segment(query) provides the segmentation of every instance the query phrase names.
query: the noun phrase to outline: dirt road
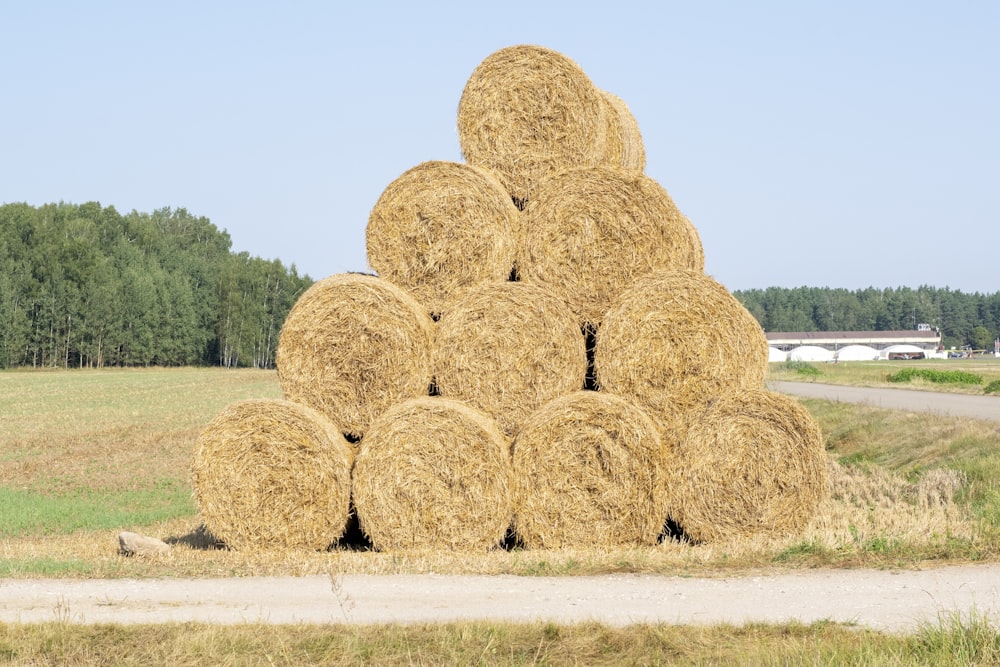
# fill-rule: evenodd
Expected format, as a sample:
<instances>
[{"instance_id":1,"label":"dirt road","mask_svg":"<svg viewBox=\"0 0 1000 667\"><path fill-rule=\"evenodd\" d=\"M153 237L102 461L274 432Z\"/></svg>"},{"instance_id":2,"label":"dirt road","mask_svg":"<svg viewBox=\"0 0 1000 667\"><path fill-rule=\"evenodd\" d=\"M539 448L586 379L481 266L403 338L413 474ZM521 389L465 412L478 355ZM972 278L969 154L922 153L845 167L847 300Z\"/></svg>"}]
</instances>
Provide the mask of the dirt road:
<instances>
[{"instance_id":1,"label":"dirt road","mask_svg":"<svg viewBox=\"0 0 1000 667\"><path fill-rule=\"evenodd\" d=\"M698 578L644 575L568 577L366 575L176 580L7 580L0 582L0 622L149 623L194 621L221 624L255 623L406 623L480 619L519 621L549 620L564 623L594 620L617 626L643 622L702 624L831 620L893 632L911 632L924 623L938 624L939 619L968 618L971 613L996 620L1000 617L1000 565L953 567L921 571L809 570L733 578Z\"/></svg>"},{"instance_id":2,"label":"dirt road","mask_svg":"<svg viewBox=\"0 0 1000 667\"><path fill-rule=\"evenodd\" d=\"M987 420L1000 421L1000 395L968 395L901 389L857 387L805 382L771 382L767 385L775 391L798 396L844 402L860 403L880 408L968 417Z\"/></svg>"}]
</instances>

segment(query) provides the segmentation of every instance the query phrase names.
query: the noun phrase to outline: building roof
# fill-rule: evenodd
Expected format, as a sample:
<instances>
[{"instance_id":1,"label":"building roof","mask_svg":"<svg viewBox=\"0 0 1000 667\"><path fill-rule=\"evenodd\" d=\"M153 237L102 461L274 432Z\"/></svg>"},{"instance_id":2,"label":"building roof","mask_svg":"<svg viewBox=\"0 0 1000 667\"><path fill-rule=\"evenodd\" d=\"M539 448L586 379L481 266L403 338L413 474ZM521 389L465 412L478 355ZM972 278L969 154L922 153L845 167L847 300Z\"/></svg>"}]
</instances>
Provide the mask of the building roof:
<instances>
[{"instance_id":1,"label":"building roof","mask_svg":"<svg viewBox=\"0 0 1000 667\"><path fill-rule=\"evenodd\" d=\"M769 344L778 345L844 345L855 344L870 345L874 343L882 345L899 344L936 345L940 343L941 337L939 331L929 330L896 330L892 331L823 331L801 332L765 332Z\"/></svg>"}]
</instances>

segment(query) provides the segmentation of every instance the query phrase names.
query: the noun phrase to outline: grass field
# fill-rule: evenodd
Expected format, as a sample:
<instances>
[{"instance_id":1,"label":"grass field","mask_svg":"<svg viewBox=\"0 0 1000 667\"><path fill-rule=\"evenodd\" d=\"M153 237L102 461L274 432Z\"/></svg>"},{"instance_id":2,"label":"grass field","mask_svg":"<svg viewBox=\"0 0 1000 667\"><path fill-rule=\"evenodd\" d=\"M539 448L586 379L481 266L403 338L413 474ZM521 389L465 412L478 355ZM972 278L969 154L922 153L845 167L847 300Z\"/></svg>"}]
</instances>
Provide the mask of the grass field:
<instances>
[{"instance_id":1,"label":"grass field","mask_svg":"<svg viewBox=\"0 0 1000 667\"><path fill-rule=\"evenodd\" d=\"M0 577L119 577L369 573L507 573L532 576L628 572L717 575L774 568L815 567L912 567L953 562L1000 561L1000 427L994 422L895 412L824 401L802 400L824 429L833 481L833 494L804 533L780 540L748 540L699 546L668 541L656 547L607 550L505 551L477 554L427 552L387 553L342 549L319 552L237 552L214 548L202 529L191 496L188 466L198 431L228 402L281 395L274 371L205 369L0 372ZM0 625L0 662L99 664L110 662L171 662L175 664L320 663L649 664L989 664L1000 656L1000 636L983 619L946 619L912 637L892 637L836 625L688 628L656 625L627 628L465 623L411 628L217 628L193 625L95 629L64 624ZM117 533L125 529L167 539L175 548L161 559L127 558L117 554ZM860 364L821 365L822 381L864 384L883 370ZM990 366L981 372L1000 374L1000 366Z\"/></svg>"},{"instance_id":2,"label":"grass field","mask_svg":"<svg viewBox=\"0 0 1000 667\"><path fill-rule=\"evenodd\" d=\"M799 381L872 387L888 387L940 391L978 395L984 393L984 389L993 382L1000 382L1000 358L983 356L972 359L940 359L897 361L854 361L835 363L824 362L806 363L797 362L787 363L770 363L769 379L781 381ZM978 384L949 383L943 384L930 382L919 378L903 384L893 383L887 378L906 369L925 369L935 371L961 371L981 376L983 381Z\"/></svg>"}]
</instances>

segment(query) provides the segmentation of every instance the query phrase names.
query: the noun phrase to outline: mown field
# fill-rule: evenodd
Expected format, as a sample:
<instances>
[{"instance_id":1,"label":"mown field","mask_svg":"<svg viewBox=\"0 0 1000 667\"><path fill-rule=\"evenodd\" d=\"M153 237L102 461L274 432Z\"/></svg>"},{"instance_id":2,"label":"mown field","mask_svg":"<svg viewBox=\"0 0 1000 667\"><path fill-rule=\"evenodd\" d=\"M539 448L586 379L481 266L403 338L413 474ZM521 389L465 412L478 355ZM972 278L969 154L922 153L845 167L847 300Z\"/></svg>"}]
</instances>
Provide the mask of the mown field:
<instances>
[{"instance_id":1,"label":"mown field","mask_svg":"<svg viewBox=\"0 0 1000 667\"><path fill-rule=\"evenodd\" d=\"M826 438L833 483L831 497L804 533L783 539L696 545L668 541L656 547L594 550L386 553L347 548L312 553L238 552L215 548L202 527L192 500L188 469L195 440L201 428L224 406L239 399L281 396L274 371L186 368L85 371L11 371L0 373L0 577L174 577L372 573L507 573L532 576L633 572L713 576L743 571L820 566L903 568L958 562L1000 562L1000 423L899 412L815 400L802 401L819 422ZM265 654L286 665L307 656L323 656L324 663L371 662L387 663L592 664L719 662L741 655L743 664L817 663L840 664L973 664L983 656L1000 656L1000 640L989 624L976 619L946 619L913 638L893 638L833 625L698 629L657 626L626 629L469 624L371 631L296 628L260 630L158 626L107 631L120 643L123 661L162 661L151 649L173 651L176 664L261 662ZM43 624L39 626L0 626L0 661L23 662L62 651L66 662L102 662L110 650L100 630ZM820 364L816 381L867 384L898 367L877 363ZM117 533L125 529L162 538L174 546L170 554L156 559L128 558L117 554ZM775 368L772 379L802 379L796 369ZM1000 379L1000 364L987 364L976 372ZM639 647L636 653L605 652L626 645ZM966 656L964 661L947 662L944 656ZM946 368L969 368L951 360Z\"/></svg>"}]
</instances>

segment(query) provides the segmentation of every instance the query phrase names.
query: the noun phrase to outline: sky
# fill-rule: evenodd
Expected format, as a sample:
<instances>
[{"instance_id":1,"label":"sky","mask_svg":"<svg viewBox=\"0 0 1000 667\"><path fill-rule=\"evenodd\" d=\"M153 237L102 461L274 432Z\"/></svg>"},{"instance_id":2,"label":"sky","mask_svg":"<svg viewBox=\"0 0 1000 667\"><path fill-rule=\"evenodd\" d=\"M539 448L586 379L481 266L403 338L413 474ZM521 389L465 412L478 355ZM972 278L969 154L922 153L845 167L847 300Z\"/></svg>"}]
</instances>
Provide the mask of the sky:
<instances>
[{"instance_id":1,"label":"sky","mask_svg":"<svg viewBox=\"0 0 1000 667\"><path fill-rule=\"evenodd\" d=\"M702 236L707 272L731 291L772 287L892 288L928 286L988 294L1000 292L1000 4L992 0L941 2L914 0L635 2L367 2L89 2L4 2L0 14L0 203L98 202L122 213L181 207L229 232L235 251L283 262L316 279L347 271L368 271L364 232L371 209L384 189L407 169L429 160L462 161L456 126L458 101L469 75L484 58L507 45L534 44L553 49L577 62L598 87L622 97L638 122L647 155L646 173L665 188Z\"/></svg>"}]
</instances>

